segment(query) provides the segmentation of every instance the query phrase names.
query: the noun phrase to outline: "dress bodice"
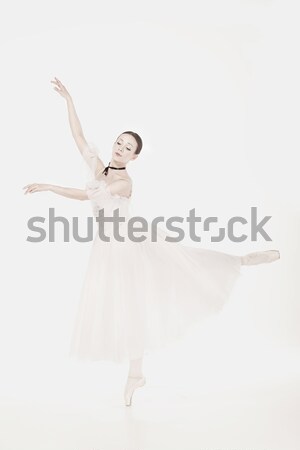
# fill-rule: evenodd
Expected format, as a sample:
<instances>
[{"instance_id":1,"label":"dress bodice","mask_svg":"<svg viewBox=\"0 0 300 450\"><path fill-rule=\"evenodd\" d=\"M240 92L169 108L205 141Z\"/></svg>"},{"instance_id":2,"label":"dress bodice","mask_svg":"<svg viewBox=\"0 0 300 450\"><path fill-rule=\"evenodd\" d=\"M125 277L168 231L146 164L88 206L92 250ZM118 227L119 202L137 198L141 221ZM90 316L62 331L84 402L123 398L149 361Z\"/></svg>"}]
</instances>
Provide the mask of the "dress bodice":
<instances>
[{"instance_id":1,"label":"dress bodice","mask_svg":"<svg viewBox=\"0 0 300 450\"><path fill-rule=\"evenodd\" d=\"M118 194L112 194L110 191L109 186L105 180L98 180L94 179L87 182L86 185L86 193L92 204L93 215L98 218L99 211L103 209L103 213L105 217L113 217L114 210L118 209L120 217L125 217L124 225L130 216L130 200L132 199ZM105 225L105 230L107 235L111 235L112 231L113 223L108 221ZM120 225L120 234L122 234L121 230L123 229L123 222Z\"/></svg>"}]
</instances>

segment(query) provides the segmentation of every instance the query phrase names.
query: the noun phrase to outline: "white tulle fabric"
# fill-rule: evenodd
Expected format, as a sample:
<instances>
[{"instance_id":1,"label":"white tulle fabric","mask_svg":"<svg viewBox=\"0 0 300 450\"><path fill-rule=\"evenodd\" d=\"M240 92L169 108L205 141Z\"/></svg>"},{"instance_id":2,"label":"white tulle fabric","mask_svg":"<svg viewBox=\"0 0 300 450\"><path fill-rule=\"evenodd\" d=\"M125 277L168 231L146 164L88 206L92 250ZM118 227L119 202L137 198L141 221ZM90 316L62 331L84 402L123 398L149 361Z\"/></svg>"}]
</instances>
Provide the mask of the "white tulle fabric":
<instances>
[{"instance_id":1,"label":"white tulle fabric","mask_svg":"<svg viewBox=\"0 0 300 450\"><path fill-rule=\"evenodd\" d=\"M92 205L94 215L98 217L98 211L103 208L105 216L111 216L114 209L119 208L119 212L126 220L120 228L120 234L126 239L122 243L113 238L112 224L105 224L105 234L111 238L110 243L99 239L97 225L93 243L83 284L71 341L70 356L93 361L106 360L121 362L139 358L178 339L186 333L191 325L219 312L228 300L235 283L241 273L241 258L235 255L166 241L167 232L158 227L158 241L153 243L149 238L142 242L132 242L127 236L127 224L130 217L130 199L110 192L109 187L104 179L95 179L97 155L90 145L84 155L94 177L86 183L86 191Z\"/></svg>"}]
</instances>

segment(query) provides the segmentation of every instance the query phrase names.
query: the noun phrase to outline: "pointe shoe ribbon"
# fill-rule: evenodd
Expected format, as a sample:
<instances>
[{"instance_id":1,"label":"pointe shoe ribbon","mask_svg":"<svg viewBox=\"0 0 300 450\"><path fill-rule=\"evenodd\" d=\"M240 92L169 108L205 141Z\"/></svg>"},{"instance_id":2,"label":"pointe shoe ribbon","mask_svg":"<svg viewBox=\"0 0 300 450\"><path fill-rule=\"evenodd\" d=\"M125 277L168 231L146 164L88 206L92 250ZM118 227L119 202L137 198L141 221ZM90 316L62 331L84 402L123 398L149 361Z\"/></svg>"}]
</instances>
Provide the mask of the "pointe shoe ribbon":
<instances>
[{"instance_id":1,"label":"pointe shoe ribbon","mask_svg":"<svg viewBox=\"0 0 300 450\"><path fill-rule=\"evenodd\" d=\"M146 381L145 377L142 376L136 377L129 376L127 382L124 393L125 405L127 406L131 406L133 394L136 388L144 386Z\"/></svg>"},{"instance_id":2,"label":"pointe shoe ribbon","mask_svg":"<svg viewBox=\"0 0 300 450\"><path fill-rule=\"evenodd\" d=\"M280 252L277 250L269 250L267 251L252 252L242 257L242 264L245 265L255 265L265 263L269 263L277 260L280 259Z\"/></svg>"}]
</instances>

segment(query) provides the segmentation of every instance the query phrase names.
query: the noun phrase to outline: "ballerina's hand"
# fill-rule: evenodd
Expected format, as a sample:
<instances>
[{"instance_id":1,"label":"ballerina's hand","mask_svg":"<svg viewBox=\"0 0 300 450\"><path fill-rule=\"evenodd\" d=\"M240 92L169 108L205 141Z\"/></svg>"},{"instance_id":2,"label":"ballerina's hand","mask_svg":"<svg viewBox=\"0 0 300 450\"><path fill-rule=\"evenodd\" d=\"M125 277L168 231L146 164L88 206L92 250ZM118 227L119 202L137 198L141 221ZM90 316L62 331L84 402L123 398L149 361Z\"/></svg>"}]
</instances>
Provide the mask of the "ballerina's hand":
<instances>
[{"instance_id":1,"label":"ballerina's hand","mask_svg":"<svg viewBox=\"0 0 300 450\"><path fill-rule=\"evenodd\" d=\"M50 184L46 184L32 183L34 184L30 184L23 187L23 189L27 189L24 193L24 194L37 192L41 191L45 191L49 190L51 185Z\"/></svg>"},{"instance_id":2,"label":"ballerina's hand","mask_svg":"<svg viewBox=\"0 0 300 450\"><path fill-rule=\"evenodd\" d=\"M55 85L54 89L63 97L66 99L71 97L65 86L55 77L54 76L54 80L49 81L54 84L56 84Z\"/></svg>"}]
</instances>

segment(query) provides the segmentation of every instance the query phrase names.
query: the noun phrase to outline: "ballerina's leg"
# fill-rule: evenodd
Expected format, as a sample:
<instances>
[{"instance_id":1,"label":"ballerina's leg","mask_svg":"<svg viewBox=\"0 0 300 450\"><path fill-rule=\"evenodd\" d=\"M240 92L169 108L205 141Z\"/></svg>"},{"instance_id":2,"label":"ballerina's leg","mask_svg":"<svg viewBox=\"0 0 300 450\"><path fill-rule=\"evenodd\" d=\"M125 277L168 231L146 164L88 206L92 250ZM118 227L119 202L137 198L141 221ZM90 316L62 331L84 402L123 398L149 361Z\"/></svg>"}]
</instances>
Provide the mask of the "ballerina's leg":
<instances>
[{"instance_id":1,"label":"ballerina's leg","mask_svg":"<svg viewBox=\"0 0 300 450\"><path fill-rule=\"evenodd\" d=\"M269 250L267 251L262 251L254 252L241 256L241 264L244 265L255 265L265 263L269 263L277 260L280 259L280 252L277 250Z\"/></svg>"},{"instance_id":2,"label":"ballerina's leg","mask_svg":"<svg viewBox=\"0 0 300 450\"><path fill-rule=\"evenodd\" d=\"M142 371L143 357L136 359L129 360L129 369L128 376L135 377L142 377L143 375Z\"/></svg>"},{"instance_id":3,"label":"ballerina's leg","mask_svg":"<svg viewBox=\"0 0 300 450\"><path fill-rule=\"evenodd\" d=\"M134 392L136 388L141 387L145 384L146 380L142 373L142 369L143 357L137 359L133 359L129 361L129 369L127 381L124 392L125 406L131 406L132 397Z\"/></svg>"}]
</instances>

